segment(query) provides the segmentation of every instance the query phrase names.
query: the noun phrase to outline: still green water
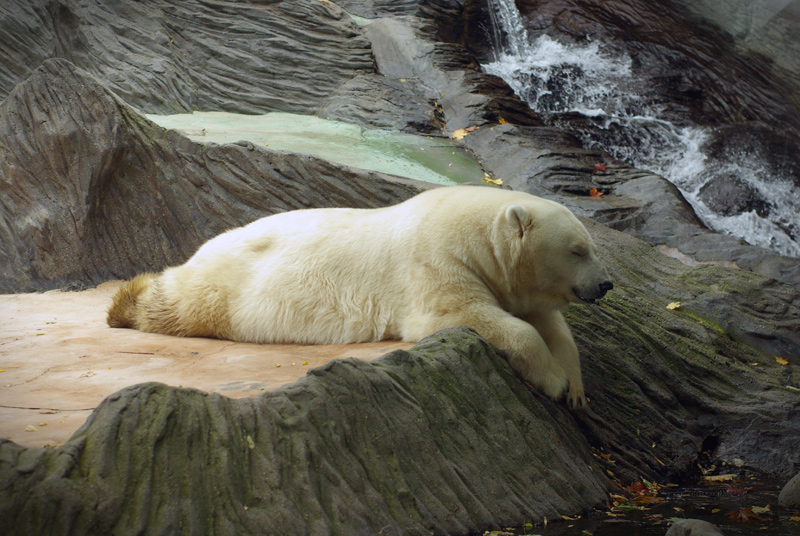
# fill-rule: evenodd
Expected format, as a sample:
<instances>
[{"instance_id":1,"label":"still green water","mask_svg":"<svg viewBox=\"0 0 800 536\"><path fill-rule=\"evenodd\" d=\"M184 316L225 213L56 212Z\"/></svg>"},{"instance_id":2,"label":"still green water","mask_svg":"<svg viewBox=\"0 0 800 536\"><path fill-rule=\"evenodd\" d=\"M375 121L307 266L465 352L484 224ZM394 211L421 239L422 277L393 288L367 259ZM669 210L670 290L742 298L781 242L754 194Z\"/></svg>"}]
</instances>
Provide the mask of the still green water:
<instances>
[{"instance_id":1,"label":"still green water","mask_svg":"<svg viewBox=\"0 0 800 536\"><path fill-rule=\"evenodd\" d=\"M243 140L268 148L315 155L330 161L358 168L382 172L423 181L447 185L480 180L484 174L480 165L472 154L448 138L414 135L365 128L344 122L328 120L313 116L282 113L270 113L262 115L249 115L220 112L195 112L190 114L164 115L146 115L148 119L165 128L176 130L198 143L228 144Z\"/></svg>"}]
</instances>

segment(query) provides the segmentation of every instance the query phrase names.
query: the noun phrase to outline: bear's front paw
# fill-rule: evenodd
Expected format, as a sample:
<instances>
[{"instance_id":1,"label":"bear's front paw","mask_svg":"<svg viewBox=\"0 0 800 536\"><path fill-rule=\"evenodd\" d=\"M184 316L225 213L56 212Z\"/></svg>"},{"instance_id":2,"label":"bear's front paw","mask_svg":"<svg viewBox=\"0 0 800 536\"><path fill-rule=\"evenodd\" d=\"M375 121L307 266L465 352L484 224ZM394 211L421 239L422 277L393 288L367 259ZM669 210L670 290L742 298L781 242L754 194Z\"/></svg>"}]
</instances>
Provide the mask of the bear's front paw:
<instances>
[{"instance_id":1,"label":"bear's front paw","mask_svg":"<svg viewBox=\"0 0 800 536\"><path fill-rule=\"evenodd\" d=\"M583 387L577 387L573 388L571 384L567 392L566 400L570 408L574 410L581 410L587 408L588 404L585 396Z\"/></svg>"},{"instance_id":2,"label":"bear's front paw","mask_svg":"<svg viewBox=\"0 0 800 536\"><path fill-rule=\"evenodd\" d=\"M567 379L550 373L540 384L541 389L544 394L553 400L560 400L564 395L568 388L569 383Z\"/></svg>"}]
</instances>

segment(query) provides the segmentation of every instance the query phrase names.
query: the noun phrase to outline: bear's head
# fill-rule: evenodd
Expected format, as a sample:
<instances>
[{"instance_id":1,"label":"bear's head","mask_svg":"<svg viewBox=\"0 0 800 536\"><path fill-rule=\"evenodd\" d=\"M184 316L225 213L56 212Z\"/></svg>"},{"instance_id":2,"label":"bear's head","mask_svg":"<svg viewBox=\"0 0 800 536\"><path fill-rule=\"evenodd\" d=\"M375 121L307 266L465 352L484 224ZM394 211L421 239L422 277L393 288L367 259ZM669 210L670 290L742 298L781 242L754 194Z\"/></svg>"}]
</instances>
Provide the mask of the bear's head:
<instances>
[{"instance_id":1,"label":"bear's head","mask_svg":"<svg viewBox=\"0 0 800 536\"><path fill-rule=\"evenodd\" d=\"M604 296L613 286L609 273L598 259L596 246L582 223L566 208L556 203L533 197L529 202L516 203L506 207L502 224L506 226L507 239L513 243L508 252L512 266L509 275L514 281L511 286L516 287L521 308L532 309L542 306L564 307L569 303L593 303Z\"/></svg>"}]
</instances>

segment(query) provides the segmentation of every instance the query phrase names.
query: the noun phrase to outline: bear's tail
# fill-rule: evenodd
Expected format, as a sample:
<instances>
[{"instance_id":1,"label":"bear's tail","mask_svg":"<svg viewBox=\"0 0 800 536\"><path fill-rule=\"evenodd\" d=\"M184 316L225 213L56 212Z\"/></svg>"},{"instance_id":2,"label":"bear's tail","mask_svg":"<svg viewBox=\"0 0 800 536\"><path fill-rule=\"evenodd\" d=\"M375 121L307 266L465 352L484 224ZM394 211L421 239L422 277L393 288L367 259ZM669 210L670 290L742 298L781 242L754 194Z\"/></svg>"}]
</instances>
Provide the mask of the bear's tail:
<instances>
[{"instance_id":1,"label":"bear's tail","mask_svg":"<svg viewBox=\"0 0 800 536\"><path fill-rule=\"evenodd\" d=\"M120 289L115 296L107 315L107 322L110 327L119 328L138 328L136 320L137 316L137 311L138 299L142 292L150 287L159 274L149 273L143 273L126 282Z\"/></svg>"}]
</instances>

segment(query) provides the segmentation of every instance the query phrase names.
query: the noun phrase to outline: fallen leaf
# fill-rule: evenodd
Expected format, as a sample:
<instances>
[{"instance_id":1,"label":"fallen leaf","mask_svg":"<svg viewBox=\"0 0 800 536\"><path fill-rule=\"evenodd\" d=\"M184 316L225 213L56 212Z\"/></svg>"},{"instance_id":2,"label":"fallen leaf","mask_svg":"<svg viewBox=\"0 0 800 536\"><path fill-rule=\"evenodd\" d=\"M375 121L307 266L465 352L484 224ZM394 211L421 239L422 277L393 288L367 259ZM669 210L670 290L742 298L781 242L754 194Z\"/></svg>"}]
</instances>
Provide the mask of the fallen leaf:
<instances>
[{"instance_id":1,"label":"fallen leaf","mask_svg":"<svg viewBox=\"0 0 800 536\"><path fill-rule=\"evenodd\" d=\"M79 376L79 378L87 378L92 377L96 375L96 373L89 371Z\"/></svg>"},{"instance_id":2,"label":"fallen leaf","mask_svg":"<svg viewBox=\"0 0 800 536\"><path fill-rule=\"evenodd\" d=\"M501 117L499 120L499 123L502 124L506 124L508 123L505 119Z\"/></svg>"},{"instance_id":3,"label":"fallen leaf","mask_svg":"<svg viewBox=\"0 0 800 536\"><path fill-rule=\"evenodd\" d=\"M36 426L31 425L27 425L25 429L23 429L27 432L35 432L39 430L35 427Z\"/></svg>"},{"instance_id":4,"label":"fallen leaf","mask_svg":"<svg viewBox=\"0 0 800 536\"><path fill-rule=\"evenodd\" d=\"M792 516L794 517L790 517L789 520L791 522L800 523L800 516Z\"/></svg>"},{"instance_id":5,"label":"fallen leaf","mask_svg":"<svg viewBox=\"0 0 800 536\"><path fill-rule=\"evenodd\" d=\"M605 172L607 169L606 165L601 163L597 163L593 165L596 172L597 171Z\"/></svg>"},{"instance_id":6,"label":"fallen leaf","mask_svg":"<svg viewBox=\"0 0 800 536\"><path fill-rule=\"evenodd\" d=\"M753 489L751 488L744 488L728 487L725 492L731 495L741 495L749 493Z\"/></svg>"},{"instance_id":7,"label":"fallen leaf","mask_svg":"<svg viewBox=\"0 0 800 536\"><path fill-rule=\"evenodd\" d=\"M480 127L474 126L469 126L471 127L466 127L464 130L467 132L472 132L478 129Z\"/></svg>"},{"instance_id":8,"label":"fallen leaf","mask_svg":"<svg viewBox=\"0 0 800 536\"><path fill-rule=\"evenodd\" d=\"M488 174L485 174L482 179L482 181L495 185L500 186L503 184L503 179L497 178L499 179L495 179L491 178Z\"/></svg>"},{"instance_id":9,"label":"fallen leaf","mask_svg":"<svg viewBox=\"0 0 800 536\"><path fill-rule=\"evenodd\" d=\"M303 361L302 360L301 365L307 365L310 363L307 361Z\"/></svg>"},{"instance_id":10,"label":"fallen leaf","mask_svg":"<svg viewBox=\"0 0 800 536\"><path fill-rule=\"evenodd\" d=\"M589 193L590 196L594 198L598 198L602 196L604 194L601 192L597 190L599 189L595 188L592 188Z\"/></svg>"},{"instance_id":11,"label":"fallen leaf","mask_svg":"<svg viewBox=\"0 0 800 536\"><path fill-rule=\"evenodd\" d=\"M660 503L665 501L664 497L659 497L646 495L642 496L634 497L630 502L636 505L648 505Z\"/></svg>"},{"instance_id":12,"label":"fallen leaf","mask_svg":"<svg viewBox=\"0 0 800 536\"><path fill-rule=\"evenodd\" d=\"M703 476L703 480L710 482L716 482L731 481L737 476L733 474L724 474L722 475Z\"/></svg>"},{"instance_id":13,"label":"fallen leaf","mask_svg":"<svg viewBox=\"0 0 800 536\"><path fill-rule=\"evenodd\" d=\"M565 515L561 515L562 519L564 520L571 521L578 520L582 517L580 516L572 517Z\"/></svg>"},{"instance_id":14,"label":"fallen leaf","mask_svg":"<svg viewBox=\"0 0 800 536\"><path fill-rule=\"evenodd\" d=\"M276 367L281 367L281 364L280 363L276 363L275 366Z\"/></svg>"},{"instance_id":15,"label":"fallen leaf","mask_svg":"<svg viewBox=\"0 0 800 536\"><path fill-rule=\"evenodd\" d=\"M765 507L754 506L750 508L754 514L762 514L767 513L771 511L771 508L769 504Z\"/></svg>"},{"instance_id":16,"label":"fallen leaf","mask_svg":"<svg viewBox=\"0 0 800 536\"><path fill-rule=\"evenodd\" d=\"M667 309L672 310L674 310L680 308L681 304L681 302L672 302L667 305Z\"/></svg>"},{"instance_id":17,"label":"fallen leaf","mask_svg":"<svg viewBox=\"0 0 800 536\"><path fill-rule=\"evenodd\" d=\"M780 357L776 356L775 358L776 362L782 365L788 365L789 363L787 359Z\"/></svg>"},{"instance_id":18,"label":"fallen leaf","mask_svg":"<svg viewBox=\"0 0 800 536\"><path fill-rule=\"evenodd\" d=\"M464 138L468 133L469 132L465 129L458 129L454 131L453 132L451 136L453 139L460 140Z\"/></svg>"},{"instance_id":19,"label":"fallen leaf","mask_svg":"<svg viewBox=\"0 0 800 536\"><path fill-rule=\"evenodd\" d=\"M749 507L734 511L728 512L728 518L735 522L743 523L747 523L754 520L759 520L761 519L759 514L753 511L753 509Z\"/></svg>"},{"instance_id":20,"label":"fallen leaf","mask_svg":"<svg viewBox=\"0 0 800 536\"><path fill-rule=\"evenodd\" d=\"M246 437L249 449L254 449L255 445L254 441L250 435L246 435L248 436Z\"/></svg>"}]
</instances>

